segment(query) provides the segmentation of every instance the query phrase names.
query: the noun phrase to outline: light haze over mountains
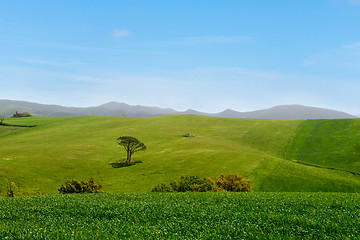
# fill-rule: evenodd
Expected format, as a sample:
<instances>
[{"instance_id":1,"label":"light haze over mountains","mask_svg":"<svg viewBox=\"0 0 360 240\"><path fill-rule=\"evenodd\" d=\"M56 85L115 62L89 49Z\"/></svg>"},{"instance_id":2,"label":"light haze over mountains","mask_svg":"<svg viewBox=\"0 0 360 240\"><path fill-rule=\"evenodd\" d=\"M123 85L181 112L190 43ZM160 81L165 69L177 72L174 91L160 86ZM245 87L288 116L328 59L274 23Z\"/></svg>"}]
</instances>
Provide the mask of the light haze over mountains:
<instances>
[{"instance_id":1,"label":"light haze over mountains","mask_svg":"<svg viewBox=\"0 0 360 240\"><path fill-rule=\"evenodd\" d=\"M231 109L227 109L221 112L213 114L209 113L201 112L191 109L184 111L177 111L173 109L135 105L129 105L125 103L111 102L93 107L66 107L58 105L48 105L24 101L6 100L0 100L0 115L8 117L12 116L16 111L21 112L28 112L36 116L57 116L61 117L78 116L89 116L93 115L104 116L116 116L139 117L147 117L168 115L185 114L200 115L217 117L234 118L267 119L298 120L299 119L330 119L353 118L357 118L357 116L343 112L329 109L305 106L301 105L281 105L270 108L247 112L239 112Z\"/></svg>"}]
</instances>

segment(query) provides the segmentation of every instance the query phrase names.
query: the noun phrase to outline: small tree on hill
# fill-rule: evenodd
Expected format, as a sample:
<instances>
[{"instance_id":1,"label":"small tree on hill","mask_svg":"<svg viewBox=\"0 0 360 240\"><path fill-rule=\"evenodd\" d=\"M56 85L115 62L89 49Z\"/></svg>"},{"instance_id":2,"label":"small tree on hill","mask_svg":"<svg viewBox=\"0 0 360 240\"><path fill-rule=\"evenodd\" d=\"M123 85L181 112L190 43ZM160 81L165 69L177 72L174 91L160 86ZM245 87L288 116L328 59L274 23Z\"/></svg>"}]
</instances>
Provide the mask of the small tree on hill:
<instances>
[{"instance_id":1,"label":"small tree on hill","mask_svg":"<svg viewBox=\"0 0 360 240\"><path fill-rule=\"evenodd\" d=\"M126 162L130 162L132 161L131 158L133 153L143 150L146 150L146 148L145 144L141 142L137 139L135 137L127 136L122 136L117 139L119 145L123 146L127 152L127 157Z\"/></svg>"}]
</instances>

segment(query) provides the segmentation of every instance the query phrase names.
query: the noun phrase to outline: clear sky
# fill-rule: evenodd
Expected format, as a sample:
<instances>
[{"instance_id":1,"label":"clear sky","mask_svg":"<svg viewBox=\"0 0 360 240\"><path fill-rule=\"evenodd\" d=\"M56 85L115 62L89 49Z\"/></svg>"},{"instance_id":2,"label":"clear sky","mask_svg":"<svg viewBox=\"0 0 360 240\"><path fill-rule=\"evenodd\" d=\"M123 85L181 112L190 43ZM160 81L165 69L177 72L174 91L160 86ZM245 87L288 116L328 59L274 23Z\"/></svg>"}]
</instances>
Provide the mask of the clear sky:
<instances>
[{"instance_id":1,"label":"clear sky","mask_svg":"<svg viewBox=\"0 0 360 240\"><path fill-rule=\"evenodd\" d=\"M298 104L335 109L354 114L360 114L360 0L180 0L106 0L68 0L56 1L34 0L1 0L0 5L0 99L23 100L47 104L58 104L68 106L95 106L111 101L184 110L189 108L209 112L219 112L227 108L239 111L250 111L285 104Z\"/></svg>"}]
</instances>

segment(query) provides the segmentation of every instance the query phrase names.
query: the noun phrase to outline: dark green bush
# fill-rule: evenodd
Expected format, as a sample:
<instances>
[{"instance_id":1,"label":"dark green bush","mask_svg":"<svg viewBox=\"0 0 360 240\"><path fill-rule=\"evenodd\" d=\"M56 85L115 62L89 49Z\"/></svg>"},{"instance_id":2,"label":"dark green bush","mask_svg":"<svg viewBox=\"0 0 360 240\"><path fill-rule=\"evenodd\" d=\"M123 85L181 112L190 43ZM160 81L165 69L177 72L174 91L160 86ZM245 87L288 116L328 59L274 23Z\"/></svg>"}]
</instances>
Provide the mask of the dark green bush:
<instances>
[{"instance_id":1,"label":"dark green bush","mask_svg":"<svg viewBox=\"0 0 360 240\"><path fill-rule=\"evenodd\" d=\"M251 190L250 186L251 182L247 179L239 175L235 174L231 174L227 175L222 174L217 177L216 183L209 177L205 178L201 178L197 176L181 176L179 183L173 180L168 184L162 183L154 187L151 191L154 192L224 192L228 191L235 192L250 192Z\"/></svg>"},{"instance_id":2,"label":"dark green bush","mask_svg":"<svg viewBox=\"0 0 360 240\"><path fill-rule=\"evenodd\" d=\"M197 185L201 185L205 183L206 181L206 179L205 178L201 178L197 176L181 176L181 180L178 182L172 181L171 180L170 185L175 192L189 192L193 191L193 186Z\"/></svg>"},{"instance_id":3,"label":"dark green bush","mask_svg":"<svg viewBox=\"0 0 360 240\"><path fill-rule=\"evenodd\" d=\"M61 186L58 190L60 194L79 193L98 193L102 192L101 187L102 189L102 185L98 184L95 184L93 178L91 178L88 183L82 180L81 181L75 180L67 180L64 185Z\"/></svg>"},{"instance_id":4,"label":"dark green bush","mask_svg":"<svg viewBox=\"0 0 360 240\"><path fill-rule=\"evenodd\" d=\"M207 179L205 178L201 178L197 176L181 176L181 178L179 182L172 180L168 185L164 183L162 183L154 187L151 191L154 192L192 192L197 190L201 188L198 186L206 185Z\"/></svg>"}]
</instances>

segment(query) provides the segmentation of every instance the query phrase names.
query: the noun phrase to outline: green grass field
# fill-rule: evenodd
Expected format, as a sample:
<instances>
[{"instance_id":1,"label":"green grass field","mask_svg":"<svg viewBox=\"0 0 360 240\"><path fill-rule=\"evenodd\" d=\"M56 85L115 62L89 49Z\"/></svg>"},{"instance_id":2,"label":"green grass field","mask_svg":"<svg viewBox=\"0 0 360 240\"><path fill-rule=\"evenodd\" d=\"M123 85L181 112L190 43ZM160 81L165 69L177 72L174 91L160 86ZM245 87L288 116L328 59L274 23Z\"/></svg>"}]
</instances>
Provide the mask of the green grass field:
<instances>
[{"instance_id":1,"label":"green grass field","mask_svg":"<svg viewBox=\"0 0 360 240\"><path fill-rule=\"evenodd\" d=\"M291 159L295 159L301 162L329 168L341 169L346 171L350 171L355 173L360 174L360 124L358 119L343 119L339 120L308 120L302 123L287 152L286 158Z\"/></svg>"},{"instance_id":2,"label":"green grass field","mask_svg":"<svg viewBox=\"0 0 360 240\"><path fill-rule=\"evenodd\" d=\"M18 186L16 195L53 194L68 179L81 179L88 180L92 177L104 186L104 191L109 193L132 192L149 192L154 185L179 179L183 175L195 175L214 178L220 174L238 173L252 180L252 187L255 192L319 192L360 192L360 177L341 170L358 171L360 154L354 154L353 145L357 144L358 132L357 125L360 121L356 119L344 120L317 120L295 121L215 118L202 116L178 115L146 118L112 117L71 117L65 118L38 117L15 119L5 119L6 123L21 125L38 125L32 128L8 127L0 126L0 191L4 194L7 181L13 181ZM115 142L117 137L127 135L136 137L147 145L148 150L134 154L133 158L143 162L132 166L121 168L113 168L110 164L126 158L124 149ZM192 138L182 137L183 133L190 133L196 136ZM321 149L315 144L320 137L322 141ZM302 165L298 162L310 163L317 166ZM332 167L336 170L327 169L322 167Z\"/></svg>"},{"instance_id":3,"label":"green grass field","mask_svg":"<svg viewBox=\"0 0 360 240\"><path fill-rule=\"evenodd\" d=\"M0 198L0 239L6 239L360 239L360 194L328 193L164 193L147 193L123 194L89 194L55 195L13 198Z\"/></svg>"}]
</instances>

